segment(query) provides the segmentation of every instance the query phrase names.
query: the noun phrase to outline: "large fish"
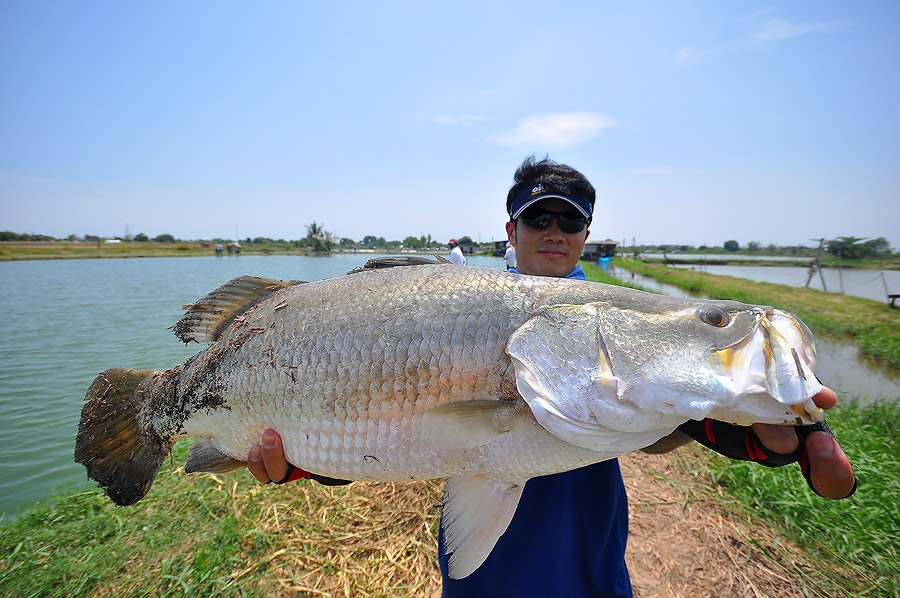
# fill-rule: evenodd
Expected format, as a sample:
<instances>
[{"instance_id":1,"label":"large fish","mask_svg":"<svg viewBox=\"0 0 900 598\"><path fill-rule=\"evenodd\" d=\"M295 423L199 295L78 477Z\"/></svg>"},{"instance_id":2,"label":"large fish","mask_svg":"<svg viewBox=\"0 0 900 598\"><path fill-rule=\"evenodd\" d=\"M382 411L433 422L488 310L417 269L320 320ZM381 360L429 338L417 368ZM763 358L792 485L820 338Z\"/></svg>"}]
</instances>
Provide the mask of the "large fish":
<instances>
[{"instance_id":1,"label":"large fish","mask_svg":"<svg viewBox=\"0 0 900 598\"><path fill-rule=\"evenodd\" d=\"M222 472L243 466L245 457L267 427L282 435L287 460L317 475L350 480L446 478L444 522L451 577L465 577L483 562L514 514L524 484L532 477L573 469L651 445L690 418L711 418L733 423L809 424L823 416L811 399L822 387L813 374L815 354L811 333L796 317L776 309L733 302L666 297L597 283L519 275L488 269L442 265L420 265L379 270L369 269L308 284L241 276L193 304L174 328L180 340L211 343L206 349L166 372L108 369L88 389L74 456L118 505L132 504L146 495L175 440L196 435L184 470Z\"/></svg>"}]
</instances>

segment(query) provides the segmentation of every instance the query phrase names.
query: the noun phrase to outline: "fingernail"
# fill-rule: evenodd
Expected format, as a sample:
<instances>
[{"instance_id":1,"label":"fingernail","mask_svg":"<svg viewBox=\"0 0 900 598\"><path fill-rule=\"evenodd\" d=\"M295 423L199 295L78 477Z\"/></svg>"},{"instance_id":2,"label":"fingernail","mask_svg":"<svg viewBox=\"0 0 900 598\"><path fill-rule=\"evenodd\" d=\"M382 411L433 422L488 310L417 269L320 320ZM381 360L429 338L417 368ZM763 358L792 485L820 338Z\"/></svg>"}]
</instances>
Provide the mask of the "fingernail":
<instances>
[{"instance_id":1,"label":"fingernail","mask_svg":"<svg viewBox=\"0 0 900 598\"><path fill-rule=\"evenodd\" d=\"M261 450L259 445L255 445L250 449L248 457L251 462L257 462L261 461Z\"/></svg>"},{"instance_id":2,"label":"fingernail","mask_svg":"<svg viewBox=\"0 0 900 598\"><path fill-rule=\"evenodd\" d=\"M262 444L265 449L273 449L276 443L275 433L271 430L266 430L263 435L263 439Z\"/></svg>"},{"instance_id":3,"label":"fingernail","mask_svg":"<svg viewBox=\"0 0 900 598\"><path fill-rule=\"evenodd\" d=\"M812 448L819 456L827 458L833 456L835 449L835 443L827 434L821 433L815 433L810 439L812 446Z\"/></svg>"}]
</instances>

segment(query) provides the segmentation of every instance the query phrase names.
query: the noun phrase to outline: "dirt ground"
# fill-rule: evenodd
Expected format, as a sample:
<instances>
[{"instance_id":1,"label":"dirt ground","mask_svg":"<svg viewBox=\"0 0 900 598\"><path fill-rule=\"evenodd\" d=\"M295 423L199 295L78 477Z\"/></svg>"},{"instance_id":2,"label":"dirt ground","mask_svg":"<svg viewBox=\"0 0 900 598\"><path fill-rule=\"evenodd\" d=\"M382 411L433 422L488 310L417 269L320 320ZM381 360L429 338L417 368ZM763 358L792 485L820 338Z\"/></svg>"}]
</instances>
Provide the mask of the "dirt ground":
<instances>
[{"instance_id":1,"label":"dirt ground","mask_svg":"<svg viewBox=\"0 0 900 598\"><path fill-rule=\"evenodd\" d=\"M699 446L689 444L665 455L629 454L619 458L630 502L630 532L626 557L636 598L838 598L818 564L771 528L755 521L737 506L726 509L714 480L710 478ZM436 564L436 532L442 482L354 484L348 492L314 484L300 484L290 489L279 489L284 498L274 502L260 518L259 528L268 534L277 534L287 542L269 557L270 574L278 580L277 596L440 596L440 577Z\"/></svg>"},{"instance_id":2,"label":"dirt ground","mask_svg":"<svg viewBox=\"0 0 900 598\"><path fill-rule=\"evenodd\" d=\"M767 527L723 515L722 509L710 497L710 481L697 478L705 474L690 471L689 451L698 449L685 447L666 455L630 454L619 458L630 501L630 530L626 557L636 598L701 598L710 597L787 598L824 595L810 579L816 571L803 552Z\"/></svg>"}]
</instances>

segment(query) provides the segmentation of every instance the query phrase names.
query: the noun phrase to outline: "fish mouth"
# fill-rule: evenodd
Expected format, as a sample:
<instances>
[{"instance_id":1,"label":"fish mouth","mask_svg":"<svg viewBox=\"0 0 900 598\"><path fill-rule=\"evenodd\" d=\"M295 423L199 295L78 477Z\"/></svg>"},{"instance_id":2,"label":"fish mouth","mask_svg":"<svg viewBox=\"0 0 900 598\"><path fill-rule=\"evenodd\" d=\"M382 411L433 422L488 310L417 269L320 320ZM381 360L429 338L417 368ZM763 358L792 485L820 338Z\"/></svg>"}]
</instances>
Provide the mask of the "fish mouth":
<instances>
[{"instance_id":1,"label":"fish mouth","mask_svg":"<svg viewBox=\"0 0 900 598\"><path fill-rule=\"evenodd\" d=\"M824 421L824 411L816 405L812 399L823 387L814 374L816 359L815 344L811 333L803 322L788 312L772 308L763 308L756 328L743 340L714 354L716 359L723 365L738 396L766 394L790 408L797 417L797 424Z\"/></svg>"}]
</instances>

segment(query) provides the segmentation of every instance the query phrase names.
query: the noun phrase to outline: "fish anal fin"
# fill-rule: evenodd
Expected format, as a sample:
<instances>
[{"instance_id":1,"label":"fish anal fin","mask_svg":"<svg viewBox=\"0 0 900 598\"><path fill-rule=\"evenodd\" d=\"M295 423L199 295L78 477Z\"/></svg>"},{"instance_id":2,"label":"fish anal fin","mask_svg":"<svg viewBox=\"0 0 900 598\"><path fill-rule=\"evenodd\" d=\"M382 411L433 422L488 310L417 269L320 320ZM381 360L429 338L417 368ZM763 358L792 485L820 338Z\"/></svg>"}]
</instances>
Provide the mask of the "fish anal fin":
<instances>
[{"instance_id":1,"label":"fish anal fin","mask_svg":"<svg viewBox=\"0 0 900 598\"><path fill-rule=\"evenodd\" d=\"M425 411L422 417L424 430L423 434L427 440L437 448L447 450L462 450L476 447L487 443L511 429L516 418L529 412L527 405L523 401L513 400L481 399L447 404Z\"/></svg>"},{"instance_id":2,"label":"fish anal fin","mask_svg":"<svg viewBox=\"0 0 900 598\"><path fill-rule=\"evenodd\" d=\"M227 473L246 466L246 462L227 455L220 450L209 437L199 437L191 446L185 466L185 473L203 472L214 473Z\"/></svg>"},{"instance_id":3,"label":"fish anal fin","mask_svg":"<svg viewBox=\"0 0 900 598\"><path fill-rule=\"evenodd\" d=\"M287 281L250 276L242 276L232 280L216 289L198 301L185 307L188 311L173 328L176 335L181 341L187 343L192 341L210 343L215 342L224 330L241 314L272 293L287 287L303 283L299 281Z\"/></svg>"},{"instance_id":4,"label":"fish anal fin","mask_svg":"<svg viewBox=\"0 0 900 598\"><path fill-rule=\"evenodd\" d=\"M491 479L483 475L449 478L444 490L442 522L445 542L445 550L450 556L448 560L449 577L455 579L464 578L476 570L486 559L500 537L506 530L515 512L526 481L506 482Z\"/></svg>"}]
</instances>

